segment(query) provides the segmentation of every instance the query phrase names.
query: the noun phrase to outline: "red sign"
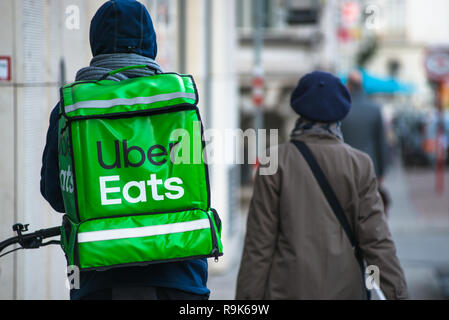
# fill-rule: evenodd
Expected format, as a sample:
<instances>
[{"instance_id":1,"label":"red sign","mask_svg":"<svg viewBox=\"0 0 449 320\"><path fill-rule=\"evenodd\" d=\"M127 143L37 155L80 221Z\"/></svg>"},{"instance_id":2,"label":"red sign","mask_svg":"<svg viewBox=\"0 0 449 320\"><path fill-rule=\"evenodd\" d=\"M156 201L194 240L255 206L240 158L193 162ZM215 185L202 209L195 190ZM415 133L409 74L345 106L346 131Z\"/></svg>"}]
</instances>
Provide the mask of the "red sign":
<instances>
[{"instance_id":1,"label":"red sign","mask_svg":"<svg viewBox=\"0 0 449 320\"><path fill-rule=\"evenodd\" d=\"M344 2L341 6L341 13L342 21L343 25L347 26L351 26L355 24L359 21L361 10L359 3L358 3L354 1L346 1L348 2Z\"/></svg>"},{"instance_id":2,"label":"red sign","mask_svg":"<svg viewBox=\"0 0 449 320\"><path fill-rule=\"evenodd\" d=\"M253 90L252 95L253 103L255 107L262 107L264 103L264 80L263 76L254 76L253 81Z\"/></svg>"},{"instance_id":3,"label":"red sign","mask_svg":"<svg viewBox=\"0 0 449 320\"><path fill-rule=\"evenodd\" d=\"M11 58L8 56L0 56L0 81L10 81L11 79Z\"/></svg>"}]
</instances>

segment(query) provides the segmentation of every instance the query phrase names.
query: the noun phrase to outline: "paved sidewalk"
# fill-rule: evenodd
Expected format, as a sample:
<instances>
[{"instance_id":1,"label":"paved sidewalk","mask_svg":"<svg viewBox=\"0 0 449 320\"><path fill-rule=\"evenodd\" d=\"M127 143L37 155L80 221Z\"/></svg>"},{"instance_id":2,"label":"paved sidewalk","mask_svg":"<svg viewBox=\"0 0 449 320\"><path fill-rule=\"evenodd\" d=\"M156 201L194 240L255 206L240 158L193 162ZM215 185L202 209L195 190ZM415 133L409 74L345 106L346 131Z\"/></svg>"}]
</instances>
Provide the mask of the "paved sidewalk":
<instances>
[{"instance_id":1,"label":"paved sidewalk","mask_svg":"<svg viewBox=\"0 0 449 320\"><path fill-rule=\"evenodd\" d=\"M208 286L211 291L210 300L234 300L235 296L236 282L237 281L238 265L236 265L231 268L224 274L220 275L210 275L209 277Z\"/></svg>"},{"instance_id":2,"label":"paved sidewalk","mask_svg":"<svg viewBox=\"0 0 449 320\"><path fill-rule=\"evenodd\" d=\"M449 188L447 184L444 195L438 195L435 191L435 175L431 168L406 170L397 164L390 171L385 182L387 188L391 194L393 202L390 214L389 222L400 260L406 276L411 299L444 299L441 288L442 279L438 277L437 269L449 270ZM449 182L449 172L446 172L446 181Z\"/></svg>"},{"instance_id":3,"label":"paved sidewalk","mask_svg":"<svg viewBox=\"0 0 449 320\"><path fill-rule=\"evenodd\" d=\"M232 255L233 257L232 262L226 272L221 274L214 274L213 272L209 274L208 287L211 291L210 300L233 300L235 297L235 292L238 272L240 264L241 256L243 248L243 244L245 232L246 214L242 212L242 216L240 218L240 232L234 236L239 238L235 241L236 245L232 250Z\"/></svg>"}]
</instances>

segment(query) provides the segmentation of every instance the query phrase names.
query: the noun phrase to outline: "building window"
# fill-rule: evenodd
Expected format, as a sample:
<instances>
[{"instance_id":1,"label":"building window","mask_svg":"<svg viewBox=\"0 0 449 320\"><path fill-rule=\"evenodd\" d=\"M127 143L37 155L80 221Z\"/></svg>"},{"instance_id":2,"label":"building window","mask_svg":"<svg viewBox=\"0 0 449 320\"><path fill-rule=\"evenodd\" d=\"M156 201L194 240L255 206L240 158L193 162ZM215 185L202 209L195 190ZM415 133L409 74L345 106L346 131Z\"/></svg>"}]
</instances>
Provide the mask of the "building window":
<instances>
[{"instance_id":1,"label":"building window","mask_svg":"<svg viewBox=\"0 0 449 320\"><path fill-rule=\"evenodd\" d=\"M281 30L291 26L314 24L319 23L319 16L320 0L237 0L237 23L239 28L244 29L251 29L255 27L256 21L256 11L257 1L262 2L264 19L263 25L267 29Z\"/></svg>"},{"instance_id":2,"label":"building window","mask_svg":"<svg viewBox=\"0 0 449 320\"><path fill-rule=\"evenodd\" d=\"M384 23L385 23L383 33L389 37L401 37L405 35L406 25L406 4L404 0L390 0L385 2L381 12L385 19Z\"/></svg>"}]
</instances>

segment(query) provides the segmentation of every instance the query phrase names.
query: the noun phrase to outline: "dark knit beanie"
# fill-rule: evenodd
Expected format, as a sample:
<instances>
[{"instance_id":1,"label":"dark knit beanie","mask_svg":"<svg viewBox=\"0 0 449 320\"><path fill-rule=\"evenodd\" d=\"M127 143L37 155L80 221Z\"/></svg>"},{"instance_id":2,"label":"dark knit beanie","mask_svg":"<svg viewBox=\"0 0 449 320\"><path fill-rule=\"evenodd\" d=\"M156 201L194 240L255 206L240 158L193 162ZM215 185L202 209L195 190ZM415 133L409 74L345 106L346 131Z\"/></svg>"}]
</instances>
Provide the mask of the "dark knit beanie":
<instances>
[{"instance_id":1,"label":"dark knit beanie","mask_svg":"<svg viewBox=\"0 0 449 320\"><path fill-rule=\"evenodd\" d=\"M328 72L314 71L301 78L297 86L292 93L291 98L291 106L295 112L304 117L311 120L321 122L336 122L342 120L348 113L351 107L351 100L350 93L338 78Z\"/></svg>"}]
</instances>

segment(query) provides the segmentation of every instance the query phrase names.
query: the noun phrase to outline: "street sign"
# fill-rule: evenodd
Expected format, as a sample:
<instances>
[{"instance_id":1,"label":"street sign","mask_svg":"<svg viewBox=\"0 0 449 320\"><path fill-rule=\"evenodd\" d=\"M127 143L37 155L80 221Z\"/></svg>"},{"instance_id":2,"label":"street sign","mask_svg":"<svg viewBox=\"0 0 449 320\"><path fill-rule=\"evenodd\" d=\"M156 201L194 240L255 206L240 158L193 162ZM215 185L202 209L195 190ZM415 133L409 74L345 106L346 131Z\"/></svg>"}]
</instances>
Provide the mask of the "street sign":
<instances>
[{"instance_id":1,"label":"street sign","mask_svg":"<svg viewBox=\"0 0 449 320\"><path fill-rule=\"evenodd\" d=\"M427 74L428 79L432 81L438 82L442 82L449 79L449 48L441 48L436 49L432 49L428 51L425 62L425 66Z\"/></svg>"},{"instance_id":2,"label":"street sign","mask_svg":"<svg viewBox=\"0 0 449 320\"><path fill-rule=\"evenodd\" d=\"M0 56L0 81L10 81L11 79L11 58L8 56Z\"/></svg>"},{"instance_id":3,"label":"street sign","mask_svg":"<svg viewBox=\"0 0 449 320\"><path fill-rule=\"evenodd\" d=\"M252 90L252 96L253 104L254 106L259 108L263 107L264 101L264 79L262 75L258 74L253 77Z\"/></svg>"},{"instance_id":4,"label":"street sign","mask_svg":"<svg viewBox=\"0 0 449 320\"><path fill-rule=\"evenodd\" d=\"M359 3L355 1L347 1L342 3L341 8L341 20L343 25L346 26L352 26L356 25L359 21L361 14L361 9Z\"/></svg>"}]
</instances>

